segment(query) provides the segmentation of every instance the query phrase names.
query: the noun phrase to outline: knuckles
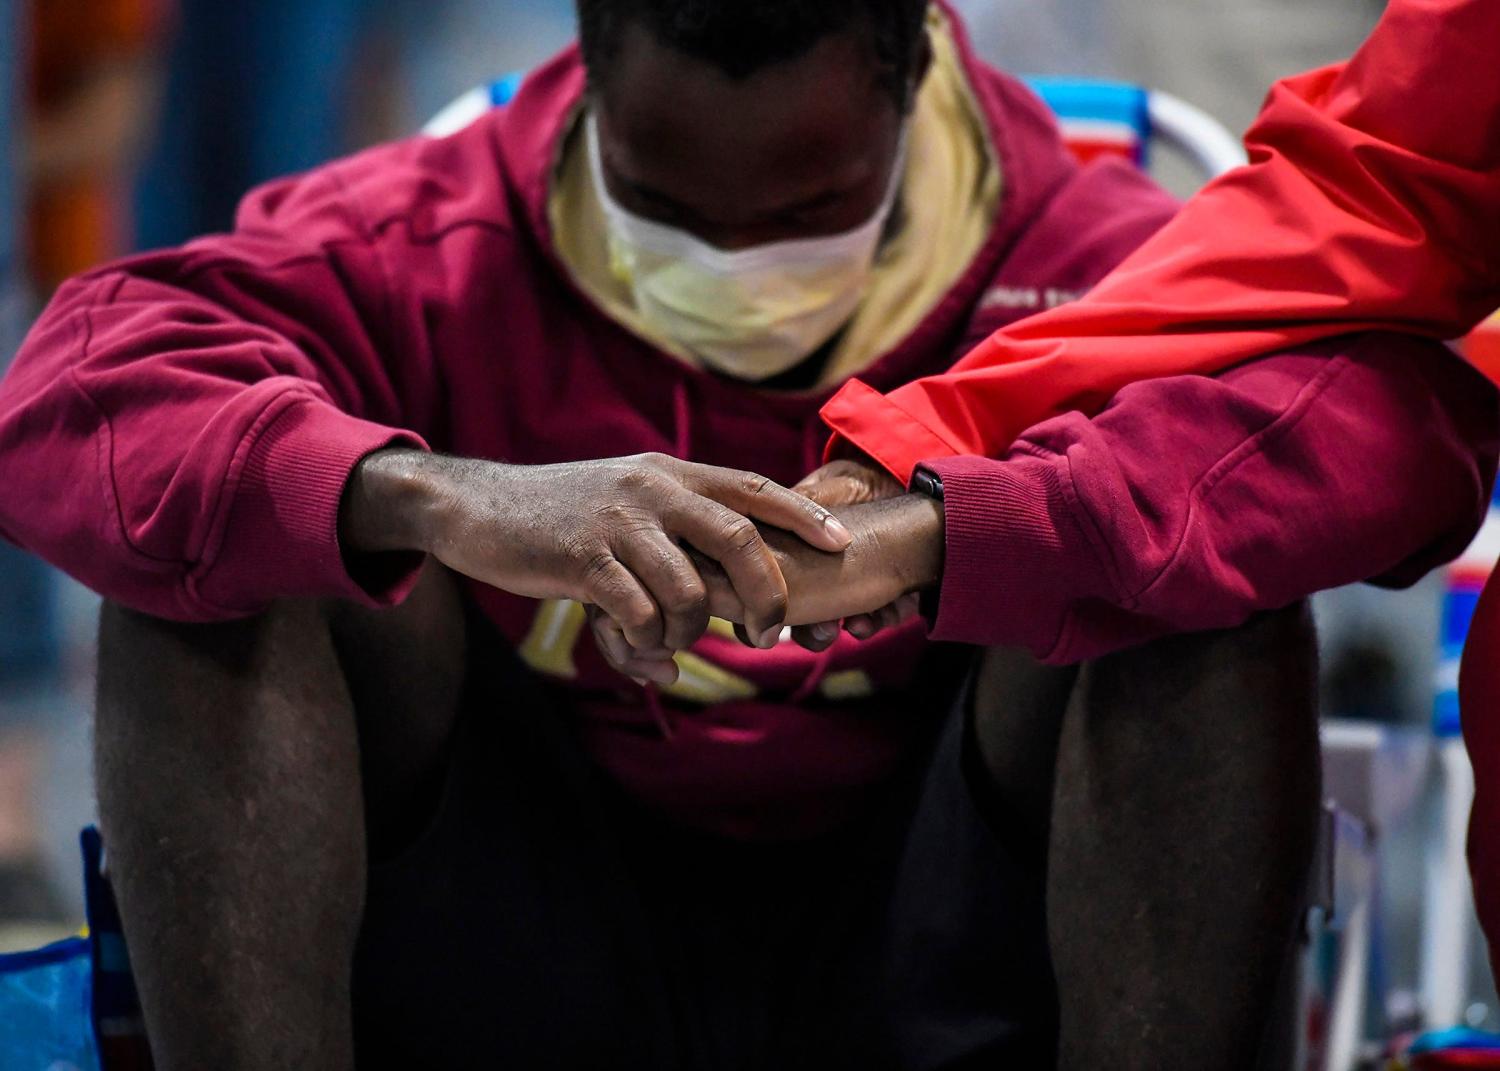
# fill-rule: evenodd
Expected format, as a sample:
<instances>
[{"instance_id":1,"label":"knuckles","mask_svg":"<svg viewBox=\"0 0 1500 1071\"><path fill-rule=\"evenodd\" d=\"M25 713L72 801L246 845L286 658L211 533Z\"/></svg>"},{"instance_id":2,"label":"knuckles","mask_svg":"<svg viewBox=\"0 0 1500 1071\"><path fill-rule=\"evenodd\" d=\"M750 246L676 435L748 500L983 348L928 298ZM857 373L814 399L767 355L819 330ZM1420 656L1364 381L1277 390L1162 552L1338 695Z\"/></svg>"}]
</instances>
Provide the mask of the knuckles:
<instances>
[{"instance_id":1,"label":"knuckles","mask_svg":"<svg viewBox=\"0 0 1500 1071\"><path fill-rule=\"evenodd\" d=\"M646 603L634 601L621 613L620 622L627 630L645 631L653 627L658 623L658 614L654 607Z\"/></svg>"},{"instance_id":2,"label":"knuckles","mask_svg":"<svg viewBox=\"0 0 1500 1071\"><path fill-rule=\"evenodd\" d=\"M787 615L789 607L789 598L786 592L782 590L777 590L766 593L759 601L758 609L774 623L783 621Z\"/></svg>"},{"instance_id":3,"label":"knuckles","mask_svg":"<svg viewBox=\"0 0 1500 1071\"><path fill-rule=\"evenodd\" d=\"M612 576L615 559L613 555L607 551L597 551L588 555L581 564L583 579L591 587L608 579Z\"/></svg>"},{"instance_id":4,"label":"knuckles","mask_svg":"<svg viewBox=\"0 0 1500 1071\"><path fill-rule=\"evenodd\" d=\"M709 604L707 588L701 581L685 581L665 596L665 609L675 616L707 616Z\"/></svg>"},{"instance_id":5,"label":"knuckles","mask_svg":"<svg viewBox=\"0 0 1500 1071\"><path fill-rule=\"evenodd\" d=\"M624 469L615 479L615 484L619 489L635 493L647 493L656 491L667 481L658 471L647 467L632 466Z\"/></svg>"},{"instance_id":6,"label":"knuckles","mask_svg":"<svg viewBox=\"0 0 1500 1071\"><path fill-rule=\"evenodd\" d=\"M747 518L739 517L726 524L723 534L724 541L734 553L744 555L758 550L762 543L761 533L756 525Z\"/></svg>"}]
</instances>

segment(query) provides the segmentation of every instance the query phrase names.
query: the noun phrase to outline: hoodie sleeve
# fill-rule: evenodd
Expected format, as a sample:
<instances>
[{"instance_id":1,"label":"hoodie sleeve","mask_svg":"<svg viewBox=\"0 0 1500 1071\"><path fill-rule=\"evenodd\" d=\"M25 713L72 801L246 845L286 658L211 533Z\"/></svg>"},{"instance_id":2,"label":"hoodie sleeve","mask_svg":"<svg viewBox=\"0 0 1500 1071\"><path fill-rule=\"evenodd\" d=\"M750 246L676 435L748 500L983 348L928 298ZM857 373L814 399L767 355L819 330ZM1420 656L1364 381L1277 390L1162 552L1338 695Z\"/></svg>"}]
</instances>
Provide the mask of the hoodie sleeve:
<instances>
[{"instance_id":1,"label":"hoodie sleeve","mask_svg":"<svg viewBox=\"0 0 1500 1071\"><path fill-rule=\"evenodd\" d=\"M394 603L409 588L416 561L370 591L352 578L340 551L336 524L343 488L355 464L369 452L395 444L425 446L417 427L434 379L424 339L393 334L387 278L378 247L352 211L336 166L271 185L247 199L233 234L205 239L178 250L143 255L64 285L36 325L0 387L0 532L110 598L144 612L179 620L206 621L248 616L281 597L340 597L376 605ZM399 350L409 370L398 383L388 356Z\"/></svg>"},{"instance_id":2,"label":"hoodie sleeve","mask_svg":"<svg viewBox=\"0 0 1500 1071\"><path fill-rule=\"evenodd\" d=\"M1342 340L1339 350L1264 358L1215 377L1167 377L1128 387L1095 419L1068 413L1031 429L998 459L962 456L926 463L943 481L947 520L946 564L932 631L937 640L1022 647L1050 663L1075 663L1170 633L1236 626L1258 611L1286 606L1319 590L1375 577L1389 584L1407 584L1462 551L1485 517L1500 444L1500 406L1494 386L1442 346L1411 338L1373 334Z\"/></svg>"},{"instance_id":3,"label":"hoodie sleeve","mask_svg":"<svg viewBox=\"0 0 1500 1071\"><path fill-rule=\"evenodd\" d=\"M1124 385L1151 377L1212 374L1251 358L1361 329L1399 330L1441 339L1458 337L1500 305L1500 81L1495 76L1494 42L1500 39L1500 5L1490 0L1393 0L1371 38L1347 64L1299 75L1276 86L1246 140L1251 162L1206 187L1179 215L1085 298L997 332L945 375L918 380L884 396L854 383L830 402L824 414L833 430L905 479L922 460L961 454L999 456L1027 427L1072 408L1094 413Z\"/></svg>"}]
</instances>

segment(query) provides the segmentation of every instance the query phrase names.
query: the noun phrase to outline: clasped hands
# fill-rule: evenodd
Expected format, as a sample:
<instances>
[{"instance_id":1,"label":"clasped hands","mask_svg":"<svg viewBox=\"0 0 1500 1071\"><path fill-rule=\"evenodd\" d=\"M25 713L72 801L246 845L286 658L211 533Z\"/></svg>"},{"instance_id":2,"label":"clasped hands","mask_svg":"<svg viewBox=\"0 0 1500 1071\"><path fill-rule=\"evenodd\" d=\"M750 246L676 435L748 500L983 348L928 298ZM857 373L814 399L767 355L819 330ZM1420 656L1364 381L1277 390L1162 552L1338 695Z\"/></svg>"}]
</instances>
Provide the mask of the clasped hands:
<instances>
[{"instance_id":1,"label":"clasped hands","mask_svg":"<svg viewBox=\"0 0 1500 1071\"><path fill-rule=\"evenodd\" d=\"M943 549L942 505L924 496L909 495L881 469L856 461L833 461L790 490L752 473L684 462L662 455L537 466L515 466L398 448L374 453L359 463L346 490L339 520L341 543L349 558L419 550L468 577L512 593L539 599L573 599L587 606L599 648L614 667L638 681L670 684L678 678L673 655L698 641L714 617L735 622L744 641L769 649L789 625L797 642L813 650L827 649L843 627L863 640L916 614L918 591L939 581Z\"/></svg>"}]
</instances>

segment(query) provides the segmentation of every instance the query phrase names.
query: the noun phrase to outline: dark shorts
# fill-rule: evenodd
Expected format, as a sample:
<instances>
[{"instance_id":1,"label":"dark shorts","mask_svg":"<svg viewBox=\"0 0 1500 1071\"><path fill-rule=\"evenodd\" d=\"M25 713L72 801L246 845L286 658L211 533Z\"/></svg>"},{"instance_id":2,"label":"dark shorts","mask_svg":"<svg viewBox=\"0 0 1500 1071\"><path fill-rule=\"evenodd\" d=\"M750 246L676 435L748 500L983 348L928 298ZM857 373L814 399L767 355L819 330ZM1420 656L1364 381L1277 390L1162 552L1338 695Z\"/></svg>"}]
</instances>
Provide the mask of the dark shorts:
<instances>
[{"instance_id":1,"label":"dark shorts","mask_svg":"<svg viewBox=\"0 0 1500 1071\"><path fill-rule=\"evenodd\" d=\"M743 844L677 828L642 812L595 772L571 735L569 712L553 692L509 665L471 688L443 800L432 826L397 860L374 867L355 975L355 1011L360 1067L728 1071L818 1069L1032 1068L1050 1066L1056 1020L1037 867L1015 858L982 818L965 774L965 699L950 694L934 701L934 738L868 816L834 835L791 845Z\"/></svg>"}]
</instances>

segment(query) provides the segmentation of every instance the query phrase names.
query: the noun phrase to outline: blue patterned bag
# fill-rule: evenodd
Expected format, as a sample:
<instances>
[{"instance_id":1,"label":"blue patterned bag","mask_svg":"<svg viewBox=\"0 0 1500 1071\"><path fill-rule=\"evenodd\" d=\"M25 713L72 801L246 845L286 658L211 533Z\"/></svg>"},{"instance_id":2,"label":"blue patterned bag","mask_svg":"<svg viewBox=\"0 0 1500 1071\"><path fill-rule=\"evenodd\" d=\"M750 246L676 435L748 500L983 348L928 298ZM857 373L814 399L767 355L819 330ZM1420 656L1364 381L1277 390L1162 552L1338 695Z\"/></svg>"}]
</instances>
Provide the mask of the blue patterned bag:
<instances>
[{"instance_id":1,"label":"blue patterned bag","mask_svg":"<svg viewBox=\"0 0 1500 1071\"><path fill-rule=\"evenodd\" d=\"M101 1071L92 1018L92 957L89 940L79 936L37 951L0 956L0 1071Z\"/></svg>"},{"instance_id":2,"label":"blue patterned bag","mask_svg":"<svg viewBox=\"0 0 1500 1071\"><path fill-rule=\"evenodd\" d=\"M90 827L81 834L89 930L87 936L69 939L33 952L0 955L0 1071L149 1071L151 1063L117 907L103 868L103 846L98 832Z\"/></svg>"}]
</instances>

